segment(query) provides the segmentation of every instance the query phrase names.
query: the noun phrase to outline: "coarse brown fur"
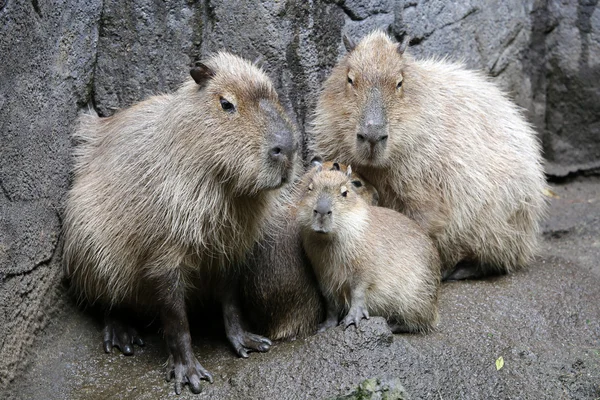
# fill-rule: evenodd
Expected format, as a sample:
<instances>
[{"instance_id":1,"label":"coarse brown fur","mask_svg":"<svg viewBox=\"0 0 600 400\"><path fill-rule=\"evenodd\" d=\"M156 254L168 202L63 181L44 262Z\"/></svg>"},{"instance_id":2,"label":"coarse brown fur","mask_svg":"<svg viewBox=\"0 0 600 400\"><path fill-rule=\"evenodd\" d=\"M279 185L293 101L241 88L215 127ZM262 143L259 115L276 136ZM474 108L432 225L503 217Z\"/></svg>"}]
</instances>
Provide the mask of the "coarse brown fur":
<instances>
[{"instance_id":1,"label":"coarse brown fur","mask_svg":"<svg viewBox=\"0 0 600 400\"><path fill-rule=\"evenodd\" d=\"M545 185L540 148L534 132L518 108L491 82L481 73L467 70L461 65L435 59L419 60L404 52L405 45L394 44L386 34L376 31L367 36L341 60L325 83L316 110L310 147L316 154L350 164L379 190L381 205L402 212L419 223L430 234L439 249L446 275L461 261L473 262L482 274L513 271L528 264L536 253L540 219L546 210L543 192ZM365 131L379 141L370 147L365 139ZM369 123L376 124L379 130L367 130Z\"/></svg>"},{"instance_id":2,"label":"coarse brown fur","mask_svg":"<svg viewBox=\"0 0 600 400\"><path fill-rule=\"evenodd\" d=\"M297 204L317 169L312 167L294 186L294 193L284 208L270 220L269 233L253 250L248 267L244 269L241 278L242 302L246 307L246 313L255 330L274 340L288 340L314 333L325 315L324 303L311 265L304 252L301 241L300 230L296 221ZM368 203L377 204L377 191L358 174L352 173L352 188ZM328 170L339 168L346 173L346 166L324 161L321 168Z\"/></svg>"},{"instance_id":3,"label":"coarse brown fur","mask_svg":"<svg viewBox=\"0 0 600 400\"><path fill-rule=\"evenodd\" d=\"M438 318L437 301L440 278L440 262L438 254L431 240L415 222L395 211L381 207L371 206L349 188L352 183L346 174L339 171L323 171L315 175L298 208L297 218L301 231L303 246L314 269L323 293L336 323L340 310L348 313L345 324L358 323L363 314L385 317L396 332L427 332L433 328ZM319 208L322 203L326 205L325 212ZM359 312L360 316L356 319L352 312Z\"/></svg>"},{"instance_id":4,"label":"coarse brown fur","mask_svg":"<svg viewBox=\"0 0 600 400\"><path fill-rule=\"evenodd\" d=\"M193 80L186 81L176 93L152 97L108 118L83 115L75 135L82 142L75 150L74 182L67 199L64 227L65 241L63 257L65 271L81 300L92 304L97 302L107 307L126 306L141 311L160 312L171 356L175 353L176 392L188 378L194 392L200 391L199 378L211 378L194 358L189 340L187 316L182 303L214 296L218 299L234 271L229 267L243 262L248 252L263 234L265 222L279 206L279 187L294 179L298 136L282 109L270 79L258 68L241 58L222 52L213 56L192 71ZM282 131L289 143L285 159L280 152Z\"/></svg>"},{"instance_id":5,"label":"coarse brown fur","mask_svg":"<svg viewBox=\"0 0 600 400\"><path fill-rule=\"evenodd\" d=\"M83 142L76 148L74 182L68 198L65 219L64 267L75 289L89 302L151 304L158 300L152 294L144 297L150 281L160 283L163 275L175 274L182 285L192 288L199 283L191 277L200 269L215 272L241 259L260 237L263 224L271 212L279 191L269 190L279 186L281 172L276 169L270 171L259 156L265 144L266 121L257 104L262 97L280 107L270 80L259 70L239 58L220 52L206 63L218 72L205 89L200 91L195 81L189 80L174 94L153 97L107 118L99 118L88 114L82 115L76 135ZM238 103L238 114L232 117L219 108L219 95Z\"/></svg>"}]
</instances>

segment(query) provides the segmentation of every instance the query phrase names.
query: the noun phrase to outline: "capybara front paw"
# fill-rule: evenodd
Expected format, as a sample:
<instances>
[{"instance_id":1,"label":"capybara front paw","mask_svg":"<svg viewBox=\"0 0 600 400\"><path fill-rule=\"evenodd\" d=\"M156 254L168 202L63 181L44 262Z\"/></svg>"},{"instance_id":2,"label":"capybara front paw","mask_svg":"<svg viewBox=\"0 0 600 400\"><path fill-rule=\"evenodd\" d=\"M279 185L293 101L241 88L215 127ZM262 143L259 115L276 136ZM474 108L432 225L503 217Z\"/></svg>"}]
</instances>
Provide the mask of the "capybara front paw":
<instances>
[{"instance_id":1,"label":"capybara front paw","mask_svg":"<svg viewBox=\"0 0 600 400\"><path fill-rule=\"evenodd\" d=\"M344 317L340 323L346 329L351 325L358 327L360 320L364 319L369 319L369 315L368 311L365 307L361 306L353 306L349 310L347 315Z\"/></svg>"},{"instance_id":2,"label":"capybara front paw","mask_svg":"<svg viewBox=\"0 0 600 400\"><path fill-rule=\"evenodd\" d=\"M329 318L320 324L318 326L317 332L320 333L325 331L336 326L337 326L338 322L337 317L333 318Z\"/></svg>"},{"instance_id":3,"label":"capybara front paw","mask_svg":"<svg viewBox=\"0 0 600 400\"><path fill-rule=\"evenodd\" d=\"M238 355L244 358L247 358L249 352L267 352L270 348L272 346L272 342L268 338L255 334L248 332L243 331L243 332L230 338L231 343Z\"/></svg>"},{"instance_id":4,"label":"capybara front paw","mask_svg":"<svg viewBox=\"0 0 600 400\"><path fill-rule=\"evenodd\" d=\"M125 355L134 355L134 345L143 346L144 342L135 329L118 321L113 319L114 320L107 321L103 331L103 348L106 353L110 353L113 347L117 347Z\"/></svg>"},{"instance_id":5,"label":"capybara front paw","mask_svg":"<svg viewBox=\"0 0 600 400\"><path fill-rule=\"evenodd\" d=\"M192 393L199 394L202 389L200 382L203 379L213 383L212 375L199 363L196 357L192 357L188 362L175 362L172 354L167 361L167 370L166 377L167 383L174 379L174 386L176 394L181 394L183 387L186 383L188 384Z\"/></svg>"}]
</instances>

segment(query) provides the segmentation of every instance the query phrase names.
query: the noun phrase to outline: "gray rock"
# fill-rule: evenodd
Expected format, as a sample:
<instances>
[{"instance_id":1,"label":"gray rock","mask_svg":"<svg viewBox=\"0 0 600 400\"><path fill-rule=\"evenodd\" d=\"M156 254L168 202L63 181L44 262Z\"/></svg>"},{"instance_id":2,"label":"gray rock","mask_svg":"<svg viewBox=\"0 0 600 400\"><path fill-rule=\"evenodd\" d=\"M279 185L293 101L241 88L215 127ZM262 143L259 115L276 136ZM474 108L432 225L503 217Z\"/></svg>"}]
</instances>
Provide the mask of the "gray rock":
<instances>
[{"instance_id":1,"label":"gray rock","mask_svg":"<svg viewBox=\"0 0 600 400\"><path fill-rule=\"evenodd\" d=\"M99 37L93 83L93 102L100 116L111 116L118 108L123 108L150 96L176 90L182 82L188 78L190 67L199 59L202 42L203 14L203 4L181 0L171 0L159 3L149 0L126 2L114 0L104 0L99 26Z\"/></svg>"},{"instance_id":2,"label":"gray rock","mask_svg":"<svg viewBox=\"0 0 600 400\"><path fill-rule=\"evenodd\" d=\"M407 400L409 397L401 383L398 379L380 379L370 378L372 379L367 379L359 384L358 387L349 394L329 399L331 400Z\"/></svg>"},{"instance_id":3,"label":"gray rock","mask_svg":"<svg viewBox=\"0 0 600 400\"><path fill-rule=\"evenodd\" d=\"M595 1L566 2L549 1L548 11L552 19L556 21L556 27L547 33L546 77L546 121L544 141L544 149L551 168L579 163L600 167L600 9Z\"/></svg>"},{"instance_id":4,"label":"gray rock","mask_svg":"<svg viewBox=\"0 0 600 400\"><path fill-rule=\"evenodd\" d=\"M24 365L34 339L60 304L58 296L60 269L60 257L57 243L60 232L60 212L63 197L69 183L70 157L70 130L79 110L88 100L92 81L101 5L100 1L64 1L52 2L0 2L0 119L0 361L0 388L12 380Z\"/></svg>"}]
</instances>

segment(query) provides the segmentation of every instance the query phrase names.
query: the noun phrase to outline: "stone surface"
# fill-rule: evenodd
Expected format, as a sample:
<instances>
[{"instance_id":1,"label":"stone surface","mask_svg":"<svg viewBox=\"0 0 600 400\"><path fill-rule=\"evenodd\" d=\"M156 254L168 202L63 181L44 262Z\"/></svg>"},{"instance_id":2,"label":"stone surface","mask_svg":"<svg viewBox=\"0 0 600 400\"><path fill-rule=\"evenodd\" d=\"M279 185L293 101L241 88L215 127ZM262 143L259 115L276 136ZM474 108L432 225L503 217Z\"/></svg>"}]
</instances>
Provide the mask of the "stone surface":
<instances>
[{"instance_id":1,"label":"stone surface","mask_svg":"<svg viewBox=\"0 0 600 400\"><path fill-rule=\"evenodd\" d=\"M202 2L193 2L182 0L171 0L164 2L157 2L149 0L126 2L115 0L104 0L102 14L99 23L99 37L93 83L93 103L101 117L113 114L115 110L126 107L152 95L174 91L189 75L189 69L199 57L202 42L203 6Z\"/></svg>"},{"instance_id":2,"label":"stone surface","mask_svg":"<svg viewBox=\"0 0 600 400\"><path fill-rule=\"evenodd\" d=\"M462 398L466 399L547 398L591 399L600 396L600 267L596 261L586 267L587 256L579 257L590 246L598 247L597 238L586 238L600 212L600 179L594 179L558 185L554 189L561 199L551 199L551 215L544 228L543 255L529 269L512 275L485 280L448 283L443 285L440 300L440 322L436 331L428 335L392 335L384 321L375 317L345 331L341 327L307 338L275 345L267 354L251 354L249 359L236 358L219 330L193 329L194 348L203 365L213 373L216 383L204 385L202 394L195 396L186 389L180 398L266 399L327 398L349 398L372 387L368 382L385 382L374 391L378 397L385 385L403 389L406 398ZM121 398L163 399L176 397L171 384L164 381L165 348L154 324L145 329L147 344L132 357L103 353L101 347L101 325L86 313L75 311L69 306L53 322L36 346L36 355L24 376L13 383L6 394L8 398L84 399ZM568 243L564 237L552 237L553 233L563 231L567 227L574 227ZM497 371L496 360L503 356L504 366Z\"/></svg>"},{"instance_id":3,"label":"stone surface","mask_svg":"<svg viewBox=\"0 0 600 400\"><path fill-rule=\"evenodd\" d=\"M85 346L97 346L94 338L77 349L89 357L83 364L65 349L60 368L53 364L55 353L44 345L55 345L56 325L34 342L52 317L72 331L72 337L93 337L96 329L81 313L65 318L66 296L60 282L60 225L64 196L69 184L71 133L77 113L90 107L106 116L149 95L174 90L188 74L189 67L205 56L222 48L252 59L260 56L292 118L306 131L321 83L344 51L341 39L342 31L358 39L372 29L383 28L400 40L406 32L413 37L411 51L418 56L444 56L484 70L522 106L540 134L547 160L547 171L572 183L556 188L561 199L553 199L553 210L545 230L545 253L559 258L546 258L530 271L498 282L476 283L445 288L444 318L454 317L464 306L486 319L486 290L508 290L515 296L505 300L523 320L507 322L505 337L528 327L527 316L537 313L562 322L576 312L589 313L580 292L595 296L588 284L598 277L598 224L597 191L588 179L571 181L573 177L600 170L600 13L597 0L504 0L449 2L441 0L285 0L239 2L232 0L183 0L120 2L113 0L70 0L30 1L0 0L0 387L25 387L36 379L20 377L33 353L45 351L46 359L38 355L28 373L46 362L55 375L62 371L86 390L98 390L87 378L99 379L105 361L85 352ZM482 394L499 397L516 393L509 384L525 385L530 377L540 393L574 393L574 398L585 398L593 389L585 374L594 368L585 350L559 348L553 356L550 347L535 350L531 365L549 368L538 374L527 368L513 370L508 368L521 354L505 356L506 370L489 371L491 352L484 357L457 342L451 352L442 344L463 326L449 324L431 339L401 338L375 352L370 360L351 360L348 375L338 371L328 378L307 376L277 378L277 362L262 354L249 361L227 360L239 385L222 389L219 383L207 389L207 393L237 393L247 389L245 376L255 383L254 393L276 393L277 385L299 382L303 391L320 385L324 396L348 395L365 378L401 378L410 394L427 396L427 385L453 397ZM389 360L407 362L416 374L371 365L384 352ZM161 350L147 350L147 375L159 376L155 363L163 363ZM313 339L308 355L331 352L332 343ZM301 358L306 349L298 343L276 348ZM76 398L80 393L59 378L45 378L46 388L54 381L63 382L63 391ZM561 328L535 340L566 339L566 328ZM477 335L469 333L477 321L462 319L472 325L458 340L472 341ZM445 367L456 375L456 382L443 380L440 370ZM139 377L139 365L127 359L130 376ZM581 343L586 343L585 326L574 325ZM573 293L564 301L552 296L552 290ZM221 342L221 359L232 359L228 350ZM548 280L559 279L581 282L581 286ZM492 342L491 347L502 351L505 342ZM165 387L159 380L149 379L161 392ZM555 311L549 306L555 300L560 304ZM545 378L552 383L539 388ZM114 373L128 374L115 366ZM573 210L563 217L559 210ZM494 385L500 392L489 392ZM527 285L529 279L540 284Z\"/></svg>"},{"instance_id":4,"label":"stone surface","mask_svg":"<svg viewBox=\"0 0 600 400\"><path fill-rule=\"evenodd\" d=\"M57 307L57 294L60 272L60 261L58 241L60 234L60 212L63 197L69 182L70 130L80 107L84 105L89 97L94 65L101 5L100 1L66 1L40 2L36 0L29 2L6 1L0 3L0 351L0 388L6 385L24 365L35 337L47 322L48 318Z\"/></svg>"},{"instance_id":5,"label":"stone surface","mask_svg":"<svg viewBox=\"0 0 600 400\"><path fill-rule=\"evenodd\" d=\"M554 164L561 165L579 163L600 166L600 8L597 0L573 2L555 0L548 3L549 18L556 22L556 28L547 34L546 77L546 134L544 141L547 158Z\"/></svg>"}]
</instances>

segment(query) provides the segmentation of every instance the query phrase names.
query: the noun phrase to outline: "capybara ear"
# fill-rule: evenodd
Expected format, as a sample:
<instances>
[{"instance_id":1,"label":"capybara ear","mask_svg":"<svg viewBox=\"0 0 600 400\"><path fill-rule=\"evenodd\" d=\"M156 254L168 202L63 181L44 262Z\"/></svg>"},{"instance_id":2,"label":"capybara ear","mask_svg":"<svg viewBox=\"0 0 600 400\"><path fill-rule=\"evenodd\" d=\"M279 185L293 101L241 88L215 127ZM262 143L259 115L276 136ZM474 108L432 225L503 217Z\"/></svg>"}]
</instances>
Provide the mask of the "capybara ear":
<instances>
[{"instance_id":1,"label":"capybara ear","mask_svg":"<svg viewBox=\"0 0 600 400\"><path fill-rule=\"evenodd\" d=\"M347 52L349 52L353 51L356 46L356 44L352 38L347 34L345 33L343 36L343 42Z\"/></svg>"},{"instance_id":2,"label":"capybara ear","mask_svg":"<svg viewBox=\"0 0 600 400\"><path fill-rule=\"evenodd\" d=\"M317 155L313 157L310 162L311 168L316 167L321 167L322 169L322 165L323 159L319 156Z\"/></svg>"},{"instance_id":3,"label":"capybara ear","mask_svg":"<svg viewBox=\"0 0 600 400\"><path fill-rule=\"evenodd\" d=\"M210 68L203 63L199 63L198 65L190 70L190 74L196 83L201 86L201 87L205 85L208 80L215 76L215 72Z\"/></svg>"},{"instance_id":4,"label":"capybara ear","mask_svg":"<svg viewBox=\"0 0 600 400\"><path fill-rule=\"evenodd\" d=\"M397 52L401 55L403 55L410 42L411 37L407 34L405 34L403 39L401 43L398 43L397 50Z\"/></svg>"},{"instance_id":5,"label":"capybara ear","mask_svg":"<svg viewBox=\"0 0 600 400\"><path fill-rule=\"evenodd\" d=\"M333 170L340 171L340 167L339 163L335 162L336 163L333 163L331 170Z\"/></svg>"}]
</instances>

